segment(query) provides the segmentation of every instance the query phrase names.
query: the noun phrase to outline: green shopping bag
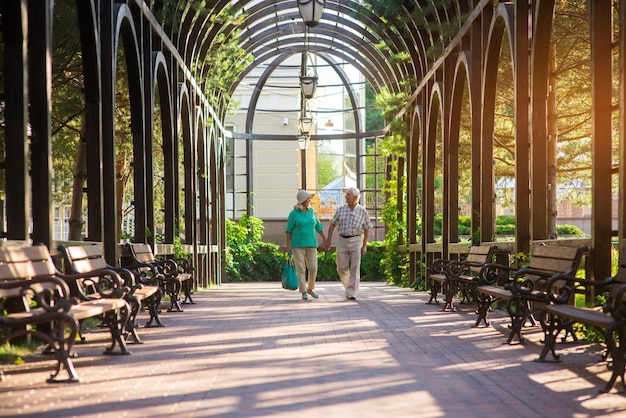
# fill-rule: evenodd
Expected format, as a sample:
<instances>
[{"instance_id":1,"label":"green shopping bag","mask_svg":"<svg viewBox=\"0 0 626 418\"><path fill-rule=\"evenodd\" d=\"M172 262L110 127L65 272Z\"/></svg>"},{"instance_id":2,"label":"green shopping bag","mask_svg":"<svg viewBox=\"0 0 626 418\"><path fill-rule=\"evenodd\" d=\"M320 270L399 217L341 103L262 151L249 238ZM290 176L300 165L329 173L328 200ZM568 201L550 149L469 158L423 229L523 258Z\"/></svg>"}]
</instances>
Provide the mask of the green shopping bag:
<instances>
[{"instance_id":1,"label":"green shopping bag","mask_svg":"<svg viewBox=\"0 0 626 418\"><path fill-rule=\"evenodd\" d=\"M290 252L288 259L283 269L282 276L282 288L289 290L294 290L298 289L298 279L292 255Z\"/></svg>"}]
</instances>

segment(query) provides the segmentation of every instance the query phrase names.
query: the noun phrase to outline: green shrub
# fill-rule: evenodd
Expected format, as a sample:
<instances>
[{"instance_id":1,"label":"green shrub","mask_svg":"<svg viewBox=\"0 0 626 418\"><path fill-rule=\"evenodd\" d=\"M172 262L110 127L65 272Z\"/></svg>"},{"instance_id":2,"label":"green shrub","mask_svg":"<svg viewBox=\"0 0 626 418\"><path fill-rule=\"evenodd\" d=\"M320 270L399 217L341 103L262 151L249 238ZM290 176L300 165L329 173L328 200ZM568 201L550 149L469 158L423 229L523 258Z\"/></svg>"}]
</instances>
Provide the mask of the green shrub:
<instances>
[{"instance_id":1,"label":"green shrub","mask_svg":"<svg viewBox=\"0 0 626 418\"><path fill-rule=\"evenodd\" d=\"M523 268L528 266L530 261L530 255L526 253L522 252L519 252L515 254L511 254L511 264L515 266L517 266L517 268Z\"/></svg>"},{"instance_id":2,"label":"green shrub","mask_svg":"<svg viewBox=\"0 0 626 418\"><path fill-rule=\"evenodd\" d=\"M262 220L244 214L238 223L227 219L226 224L227 251L226 256L226 277L228 282L280 280L282 269L286 261L286 255L278 250L279 246L271 243L266 243L259 241L264 229Z\"/></svg>"},{"instance_id":3,"label":"green shrub","mask_svg":"<svg viewBox=\"0 0 626 418\"><path fill-rule=\"evenodd\" d=\"M436 214L434 217L434 221L433 226L435 235L441 235L442 233L442 224L443 220L442 218L442 214Z\"/></svg>"},{"instance_id":4,"label":"green shrub","mask_svg":"<svg viewBox=\"0 0 626 418\"><path fill-rule=\"evenodd\" d=\"M318 251L318 268L317 281L335 281L339 280L339 278L336 269L336 253L334 252Z\"/></svg>"},{"instance_id":5,"label":"green shrub","mask_svg":"<svg viewBox=\"0 0 626 418\"><path fill-rule=\"evenodd\" d=\"M496 224L496 234L499 235L514 235L515 233L515 225L513 224Z\"/></svg>"},{"instance_id":6,"label":"green shrub","mask_svg":"<svg viewBox=\"0 0 626 418\"><path fill-rule=\"evenodd\" d=\"M573 225L570 225L566 224L564 225L557 225L557 234L560 235L585 235L584 232L577 227Z\"/></svg>"},{"instance_id":7,"label":"green shrub","mask_svg":"<svg viewBox=\"0 0 626 418\"><path fill-rule=\"evenodd\" d=\"M574 331L578 337L584 338L587 342L604 342L604 334L597 328L580 323L575 323L573 326ZM599 307L606 303L609 297L609 292L604 293L596 296L591 306L586 307ZM586 305L585 300L585 295L576 295L575 303L577 307L583 307Z\"/></svg>"},{"instance_id":8,"label":"green shrub","mask_svg":"<svg viewBox=\"0 0 626 418\"><path fill-rule=\"evenodd\" d=\"M463 225L459 225L458 230L459 235L471 235L471 227Z\"/></svg>"},{"instance_id":9,"label":"green shrub","mask_svg":"<svg viewBox=\"0 0 626 418\"><path fill-rule=\"evenodd\" d=\"M386 281L385 270L383 259L385 252L384 246L382 242L377 241L368 243L368 250L361 260L361 281ZM318 254L318 270L317 281L338 281L339 279L336 269L336 252L326 252L320 251Z\"/></svg>"},{"instance_id":10,"label":"green shrub","mask_svg":"<svg viewBox=\"0 0 626 418\"><path fill-rule=\"evenodd\" d=\"M496 225L510 225L515 226L515 217L510 215L500 215L496 217Z\"/></svg>"},{"instance_id":11,"label":"green shrub","mask_svg":"<svg viewBox=\"0 0 626 418\"><path fill-rule=\"evenodd\" d=\"M459 230L462 226L463 227L471 230L471 218L470 216L466 216L462 215L458 217Z\"/></svg>"},{"instance_id":12,"label":"green shrub","mask_svg":"<svg viewBox=\"0 0 626 418\"><path fill-rule=\"evenodd\" d=\"M382 242L370 242L368 246L366 254L361 258L361 280L366 281L386 281L384 262L383 264L382 260L385 254L385 249Z\"/></svg>"}]
</instances>

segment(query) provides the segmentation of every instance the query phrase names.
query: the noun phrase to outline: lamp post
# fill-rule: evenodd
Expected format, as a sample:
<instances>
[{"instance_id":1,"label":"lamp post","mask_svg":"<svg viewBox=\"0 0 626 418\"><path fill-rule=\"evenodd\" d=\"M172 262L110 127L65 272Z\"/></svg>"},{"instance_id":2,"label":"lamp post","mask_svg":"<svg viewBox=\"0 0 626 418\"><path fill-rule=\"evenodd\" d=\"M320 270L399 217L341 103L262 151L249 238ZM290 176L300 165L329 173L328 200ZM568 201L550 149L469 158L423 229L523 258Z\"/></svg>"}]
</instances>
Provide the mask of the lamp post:
<instances>
[{"instance_id":1,"label":"lamp post","mask_svg":"<svg viewBox=\"0 0 626 418\"><path fill-rule=\"evenodd\" d=\"M307 177L306 150L308 146L310 139L310 132L312 127L313 121L312 117L306 115L306 108L304 108L302 114L298 120L298 127L299 135L297 136L297 140L298 146L300 150L301 161L302 179L302 189L306 191L307 185Z\"/></svg>"},{"instance_id":2,"label":"lamp post","mask_svg":"<svg viewBox=\"0 0 626 418\"><path fill-rule=\"evenodd\" d=\"M325 0L297 0L297 2L300 14L304 22L307 26L312 27L316 26L319 22L321 18L325 4Z\"/></svg>"},{"instance_id":3,"label":"lamp post","mask_svg":"<svg viewBox=\"0 0 626 418\"><path fill-rule=\"evenodd\" d=\"M303 96L307 99L313 98L317 86L317 82L318 78L317 75L312 74L300 75L300 83Z\"/></svg>"},{"instance_id":4,"label":"lamp post","mask_svg":"<svg viewBox=\"0 0 626 418\"><path fill-rule=\"evenodd\" d=\"M301 151L306 151L307 148L310 140L310 136L308 135L301 135L297 137L298 146Z\"/></svg>"},{"instance_id":5,"label":"lamp post","mask_svg":"<svg viewBox=\"0 0 626 418\"><path fill-rule=\"evenodd\" d=\"M302 96L306 99L312 99L314 95L317 85L318 77L314 65L309 66L310 56L308 50L302 52L301 61L300 83ZM306 44L306 37L305 42Z\"/></svg>"},{"instance_id":6,"label":"lamp post","mask_svg":"<svg viewBox=\"0 0 626 418\"><path fill-rule=\"evenodd\" d=\"M307 116L306 111L299 117L298 122L298 127L299 135L301 135L308 136L310 133L312 128L313 122L313 117Z\"/></svg>"}]
</instances>

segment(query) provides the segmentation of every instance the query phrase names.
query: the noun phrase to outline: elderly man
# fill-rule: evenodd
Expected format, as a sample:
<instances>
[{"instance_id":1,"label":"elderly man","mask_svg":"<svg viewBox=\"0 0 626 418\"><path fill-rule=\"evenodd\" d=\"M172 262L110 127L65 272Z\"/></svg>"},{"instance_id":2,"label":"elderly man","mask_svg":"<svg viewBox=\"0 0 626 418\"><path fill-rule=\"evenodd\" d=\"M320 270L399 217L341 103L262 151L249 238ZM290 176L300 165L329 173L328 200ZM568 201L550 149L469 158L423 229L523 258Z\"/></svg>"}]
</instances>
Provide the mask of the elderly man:
<instances>
[{"instance_id":1,"label":"elderly man","mask_svg":"<svg viewBox=\"0 0 626 418\"><path fill-rule=\"evenodd\" d=\"M359 204L360 192L357 188L349 188L345 193L346 204L338 208L331 220L326 242L326 249L330 248L334 229L337 228L339 237L336 246L336 261L337 271L345 290L345 298L351 300L356 300L360 281L360 268L361 256L366 254L369 231L372 226L367 210Z\"/></svg>"}]
</instances>

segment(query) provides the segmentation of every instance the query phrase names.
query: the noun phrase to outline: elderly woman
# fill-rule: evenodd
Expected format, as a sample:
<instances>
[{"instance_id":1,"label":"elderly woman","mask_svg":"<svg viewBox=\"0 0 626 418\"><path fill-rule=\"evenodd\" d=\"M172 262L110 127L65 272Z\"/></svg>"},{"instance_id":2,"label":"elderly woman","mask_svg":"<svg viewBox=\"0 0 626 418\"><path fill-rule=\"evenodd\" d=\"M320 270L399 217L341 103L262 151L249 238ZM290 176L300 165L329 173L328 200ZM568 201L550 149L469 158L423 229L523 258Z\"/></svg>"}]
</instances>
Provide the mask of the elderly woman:
<instances>
[{"instance_id":1,"label":"elderly woman","mask_svg":"<svg viewBox=\"0 0 626 418\"><path fill-rule=\"evenodd\" d=\"M319 220L315 211L310 207L311 199L311 194L304 190L299 190L296 197L297 203L289 214L286 229L286 237L287 241L286 248L288 252L293 254L297 274L299 281L299 289L302 295L302 300L307 300L309 295L315 298L319 298L318 294L314 291L316 278L318 269L317 254L317 249L318 245L315 233L319 233L325 243L326 239L323 229L323 226Z\"/></svg>"}]
</instances>

